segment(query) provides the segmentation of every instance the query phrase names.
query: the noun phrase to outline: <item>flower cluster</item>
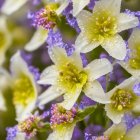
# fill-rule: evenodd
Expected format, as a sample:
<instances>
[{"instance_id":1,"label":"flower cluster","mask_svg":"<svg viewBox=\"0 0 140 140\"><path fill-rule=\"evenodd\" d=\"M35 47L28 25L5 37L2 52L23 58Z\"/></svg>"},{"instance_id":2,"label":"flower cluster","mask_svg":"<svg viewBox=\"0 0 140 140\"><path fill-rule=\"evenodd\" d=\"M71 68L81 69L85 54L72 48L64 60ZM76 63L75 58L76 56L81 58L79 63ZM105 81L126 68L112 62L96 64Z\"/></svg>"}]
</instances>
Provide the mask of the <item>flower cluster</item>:
<instances>
[{"instance_id":1,"label":"flower cluster","mask_svg":"<svg viewBox=\"0 0 140 140\"><path fill-rule=\"evenodd\" d=\"M43 140L71 140L84 139L84 134L86 140L139 140L140 126L140 11L135 11L140 8L136 6L140 3L133 0L123 0L123 5L124 13L121 8L122 0L41 0L6 0L0 3L1 7L0 18L0 123L0 139L13 140L24 140L28 139ZM134 11L127 9L129 7L136 10ZM6 137L5 129L8 132Z\"/></svg>"}]
</instances>

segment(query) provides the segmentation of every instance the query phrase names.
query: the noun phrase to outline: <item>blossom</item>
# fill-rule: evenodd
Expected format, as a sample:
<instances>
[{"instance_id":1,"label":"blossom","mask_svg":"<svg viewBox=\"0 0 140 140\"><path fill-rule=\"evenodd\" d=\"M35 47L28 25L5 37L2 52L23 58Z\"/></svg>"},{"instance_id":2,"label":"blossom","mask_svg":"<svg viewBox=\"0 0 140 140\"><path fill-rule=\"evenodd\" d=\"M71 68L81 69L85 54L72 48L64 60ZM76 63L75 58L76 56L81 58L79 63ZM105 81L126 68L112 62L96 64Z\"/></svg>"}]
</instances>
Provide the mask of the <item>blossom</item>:
<instances>
[{"instance_id":1,"label":"blossom","mask_svg":"<svg viewBox=\"0 0 140 140\"><path fill-rule=\"evenodd\" d=\"M135 28L132 33L128 41L128 49L130 49L129 53L129 57L127 61L121 61L119 62L122 67L127 71L134 76L140 76L140 30L139 28Z\"/></svg>"},{"instance_id":2,"label":"blossom","mask_svg":"<svg viewBox=\"0 0 140 140\"><path fill-rule=\"evenodd\" d=\"M15 106L16 110L16 114L17 116L16 120L20 121L27 117L35 107L35 105L37 98L37 88L36 83L32 74L29 70L27 65L25 61L21 57L19 52L18 52L12 57L11 62L11 66L10 66L12 74L12 81L13 98L13 102Z\"/></svg>"},{"instance_id":3,"label":"blossom","mask_svg":"<svg viewBox=\"0 0 140 140\"><path fill-rule=\"evenodd\" d=\"M27 1L28 0L15 0L17 1L13 0L5 0L4 5L3 3L1 11L5 14L9 15L13 13L23 6Z\"/></svg>"},{"instance_id":4,"label":"blossom","mask_svg":"<svg viewBox=\"0 0 140 140\"><path fill-rule=\"evenodd\" d=\"M53 104L51 108L51 114L50 123L51 127L53 130L53 131L49 136L47 140L71 140L74 129L74 128L76 125L76 123L82 120L87 116L93 112L94 110L94 106L92 106L88 107L83 110L81 110L75 107L73 107L69 110L67 110L58 104Z\"/></svg>"},{"instance_id":5,"label":"blossom","mask_svg":"<svg viewBox=\"0 0 140 140\"><path fill-rule=\"evenodd\" d=\"M79 26L81 30L81 32L76 40L75 44L77 51L85 53L91 51L100 45L113 57L117 59L122 60L125 58L126 54L126 46L124 41L120 35L118 33L124 30L135 27L139 24L138 18L132 15L128 15L125 13L120 13L121 1L122 0L101 0L97 2L96 2L92 13L89 12L84 10L80 12L80 13L77 17L77 21Z\"/></svg>"},{"instance_id":6,"label":"blossom","mask_svg":"<svg viewBox=\"0 0 140 140\"><path fill-rule=\"evenodd\" d=\"M38 99L39 105L42 105L62 95L64 96L64 100L61 104L64 108L69 109L71 109L74 104L77 100L82 90L83 91L84 91L87 96L96 101L101 103L108 102L104 99L105 97L104 92L101 86L97 80L96 79L103 75L104 75L112 71L112 67L110 63L107 59L97 59L88 64L85 68L83 68L82 61L80 55L80 54L73 53L72 55L68 57L64 49L59 47L53 47L51 52L50 50L49 53L51 58L54 63L54 65L50 66L43 71L41 75L40 80L37 82L40 84L51 84L52 86L48 89L41 95L40 95ZM102 97L104 98L100 98L100 96ZM102 99L104 100L99 100Z\"/></svg>"},{"instance_id":7,"label":"blossom","mask_svg":"<svg viewBox=\"0 0 140 140\"><path fill-rule=\"evenodd\" d=\"M5 20L7 20L5 16L0 16L0 65L2 65L5 59L5 54L7 50L10 46L12 41L12 38L10 33L7 27L7 21Z\"/></svg>"},{"instance_id":8,"label":"blossom","mask_svg":"<svg viewBox=\"0 0 140 140\"><path fill-rule=\"evenodd\" d=\"M139 106L140 98L140 97L135 94L133 90L133 86L134 86L137 81L138 83L138 79L134 78L135 77L131 77L129 78L121 83L121 84L117 86L107 93L106 94L110 100L110 103L109 103L105 105L105 109L107 113L107 115L113 122L118 124L119 122L120 124L121 120L125 113L133 111L134 112L139 112L140 110Z\"/></svg>"}]
</instances>

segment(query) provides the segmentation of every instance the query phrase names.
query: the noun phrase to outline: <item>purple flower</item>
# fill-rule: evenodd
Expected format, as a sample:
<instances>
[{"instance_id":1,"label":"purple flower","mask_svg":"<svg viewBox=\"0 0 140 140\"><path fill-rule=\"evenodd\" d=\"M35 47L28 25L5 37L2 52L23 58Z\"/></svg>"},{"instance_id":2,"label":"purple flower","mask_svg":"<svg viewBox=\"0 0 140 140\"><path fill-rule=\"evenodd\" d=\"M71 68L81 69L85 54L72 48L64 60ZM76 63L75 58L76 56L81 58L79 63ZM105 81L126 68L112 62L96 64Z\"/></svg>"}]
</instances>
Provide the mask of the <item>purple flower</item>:
<instances>
[{"instance_id":1,"label":"purple flower","mask_svg":"<svg viewBox=\"0 0 140 140\"><path fill-rule=\"evenodd\" d=\"M133 90L136 95L140 96L140 83L138 83L133 86Z\"/></svg>"},{"instance_id":2,"label":"purple flower","mask_svg":"<svg viewBox=\"0 0 140 140\"><path fill-rule=\"evenodd\" d=\"M33 75L36 81L39 80L40 76L39 69L34 67L35 66L29 66L29 69L30 71Z\"/></svg>"},{"instance_id":3,"label":"purple flower","mask_svg":"<svg viewBox=\"0 0 140 140\"><path fill-rule=\"evenodd\" d=\"M16 136L18 131L17 126L13 126L15 127L8 127L6 128L7 134L6 140L14 140Z\"/></svg>"}]
</instances>

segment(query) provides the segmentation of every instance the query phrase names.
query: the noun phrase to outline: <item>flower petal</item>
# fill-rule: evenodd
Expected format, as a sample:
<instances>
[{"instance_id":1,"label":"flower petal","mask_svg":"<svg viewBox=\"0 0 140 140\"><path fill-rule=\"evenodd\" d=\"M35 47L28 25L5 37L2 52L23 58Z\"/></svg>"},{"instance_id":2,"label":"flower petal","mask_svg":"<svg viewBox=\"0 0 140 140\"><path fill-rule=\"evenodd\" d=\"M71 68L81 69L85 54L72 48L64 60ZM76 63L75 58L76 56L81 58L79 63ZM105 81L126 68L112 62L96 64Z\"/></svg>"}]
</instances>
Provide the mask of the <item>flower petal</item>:
<instances>
[{"instance_id":1,"label":"flower petal","mask_svg":"<svg viewBox=\"0 0 140 140\"><path fill-rule=\"evenodd\" d=\"M109 103L110 102L108 98L107 100L107 97L104 92L102 87L99 82L95 80L95 81L87 83L86 88L84 90L86 96L87 96L93 100L99 103L104 103L102 104Z\"/></svg>"},{"instance_id":2,"label":"flower petal","mask_svg":"<svg viewBox=\"0 0 140 140\"><path fill-rule=\"evenodd\" d=\"M102 45L103 47L110 55L111 56L117 59L122 60L125 58L126 54L126 45L124 41L120 35L117 35L112 38L105 41L104 42Z\"/></svg>"},{"instance_id":3,"label":"flower petal","mask_svg":"<svg viewBox=\"0 0 140 140\"><path fill-rule=\"evenodd\" d=\"M77 16L80 12L90 1L91 0L82 0L84 1L78 0L72 0L73 6L73 16Z\"/></svg>"},{"instance_id":4,"label":"flower petal","mask_svg":"<svg viewBox=\"0 0 140 140\"><path fill-rule=\"evenodd\" d=\"M58 74L55 66L53 65L48 67L42 72L42 73L40 77L40 80L37 82L40 84L49 84L54 85L55 84L57 80L57 76Z\"/></svg>"},{"instance_id":5,"label":"flower petal","mask_svg":"<svg viewBox=\"0 0 140 140\"><path fill-rule=\"evenodd\" d=\"M58 129L57 131L57 129L53 131L54 132L50 134L47 140L63 140L61 139L66 140L71 140L75 125L76 124L73 124L69 125L67 127L67 125L62 128L61 129L61 130Z\"/></svg>"},{"instance_id":6,"label":"flower petal","mask_svg":"<svg viewBox=\"0 0 140 140\"><path fill-rule=\"evenodd\" d=\"M59 104L62 106L67 110L70 110L76 102L82 90L81 88L77 88L76 92L74 93L65 93L64 96L64 101L61 103Z\"/></svg>"},{"instance_id":7,"label":"flower petal","mask_svg":"<svg viewBox=\"0 0 140 140\"><path fill-rule=\"evenodd\" d=\"M136 27L137 26L139 25L139 22L138 18L132 15L124 14L126 13L121 13L119 16L119 17L118 21L119 19L118 24L118 32L122 32L121 31Z\"/></svg>"},{"instance_id":8,"label":"flower petal","mask_svg":"<svg viewBox=\"0 0 140 140\"><path fill-rule=\"evenodd\" d=\"M94 60L87 65L85 69L85 71L87 71L89 75L89 81L92 81L99 78L100 77L112 71L113 68L110 62L105 58L103 59L98 59Z\"/></svg>"},{"instance_id":9,"label":"flower petal","mask_svg":"<svg viewBox=\"0 0 140 140\"><path fill-rule=\"evenodd\" d=\"M76 50L74 51L79 52L86 53L91 51L100 45L99 44L98 42L90 42L88 41L83 33L80 33L75 42L75 48Z\"/></svg>"},{"instance_id":10,"label":"flower petal","mask_svg":"<svg viewBox=\"0 0 140 140\"><path fill-rule=\"evenodd\" d=\"M48 30L47 32L46 30L42 28L38 28L36 32L34 34L30 41L26 44L25 49L25 50L29 51L33 51L37 49L42 45L44 44L48 34Z\"/></svg>"},{"instance_id":11,"label":"flower petal","mask_svg":"<svg viewBox=\"0 0 140 140\"><path fill-rule=\"evenodd\" d=\"M106 112L108 117L113 121L113 123L117 124L121 122L123 115L124 115L123 112L117 112L115 109L114 111L110 104L106 104L105 107Z\"/></svg>"},{"instance_id":12,"label":"flower petal","mask_svg":"<svg viewBox=\"0 0 140 140\"><path fill-rule=\"evenodd\" d=\"M28 1L26 0L16 0L18 1L12 0L5 0L4 4L3 5L1 11L2 9L2 12L8 15L9 15L16 11Z\"/></svg>"},{"instance_id":13,"label":"flower petal","mask_svg":"<svg viewBox=\"0 0 140 140\"><path fill-rule=\"evenodd\" d=\"M126 124L122 122L122 123L115 125L117 124L113 124L109 129L106 130L108 131L105 131L104 135L108 137L110 139L118 140L119 139L126 134L127 128L126 130L127 126L125 125Z\"/></svg>"},{"instance_id":14,"label":"flower petal","mask_svg":"<svg viewBox=\"0 0 140 140\"><path fill-rule=\"evenodd\" d=\"M37 105L40 106L44 105L53 100L57 98L58 97L60 97L63 93L63 91L59 90L56 86L52 86L50 87L39 96L37 101Z\"/></svg>"},{"instance_id":15,"label":"flower petal","mask_svg":"<svg viewBox=\"0 0 140 140\"><path fill-rule=\"evenodd\" d=\"M140 97L138 95L137 99L136 103L135 103L132 111L136 113L140 113Z\"/></svg>"},{"instance_id":16,"label":"flower petal","mask_svg":"<svg viewBox=\"0 0 140 140\"><path fill-rule=\"evenodd\" d=\"M140 124L135 125L131 130L129 130L124 138L124 140L139 140L140 128Z\"/></svg>"},{"instance_id":17,"label":"flower petal","mask_svg":"<svg viewBox=\"0 0 140 140\"><path fill-rule=\"evenodd\" d=\"M122 0L99 0L101 1L97 1L95 4L95 8L94 6L93 12L100 10L108 10L108 8L110 12L111 10L111 13L116 15L120 13L121 3Z\"/></svg>"}]
</instances>

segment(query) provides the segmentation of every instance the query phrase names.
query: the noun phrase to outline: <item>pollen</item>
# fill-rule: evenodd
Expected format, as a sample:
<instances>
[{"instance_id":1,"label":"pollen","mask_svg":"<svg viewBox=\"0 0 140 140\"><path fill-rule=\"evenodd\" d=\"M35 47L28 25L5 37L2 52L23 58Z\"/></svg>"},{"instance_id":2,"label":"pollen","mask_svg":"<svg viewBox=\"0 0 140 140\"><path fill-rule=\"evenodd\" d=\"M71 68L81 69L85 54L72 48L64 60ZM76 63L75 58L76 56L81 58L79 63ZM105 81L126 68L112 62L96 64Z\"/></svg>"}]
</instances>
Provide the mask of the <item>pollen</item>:
<instances>
[{"instance_id":1,"label":"pollen","mask_svg":"<svg viewBox=\"0 0 140 140\"><path fill-rule=\"evenodd\" d=\"M78 88L84 88L82 87L86 84L87 80L87 76L86 72L79 70L76 66L71 63L68 63L64 65L59 68L59 76L58 81L59 85L65 89L66 91L66 92L70 93L74 93L77 89Z\"/></svg>"},{"instance_id":2,"label":"pollen","mask_svg":"<svg viewBox=\"0 0 140 140\"><path fill-rule=\"evenodd\" d=\"M111 98L113 108L114 108L119 111L127 110L132 108L133 107L133 103L136 99L136 95L132 92L127 90L122 89L118 89L113 95Z\"/></svg>"},{"instance_id":3,"label":"pollen","mask_svg":"<svg viewBox=\"0 0 140 140\"><path fill-rule=\"evenodd\" d=\"M34 91L35 93L34 88L31 81L26 75L23 74L21 75L16 79L14 83L13 94L13 100L14 104L20 104L24 106L26 106L29 102L30 104L30 102L35 96Z\"/></svg>"},{"instance_id":4,"label":"pollen","mask_svg":"<svg viewBox=\"0 0 140 140\"><path fill-rule=\"evenodd\" d=\"M89 40L89 41L93 42L91 41L97 41L101 43L106 39L110 38L116 34L117 32L117 18L111 14L111 12L103 10L101 11L100 11L93 13L93 14L89 23L89 25L88 23L85 31L86 35Z\"/></svg>"},{"instance_id":5,"label":"pollen","mask_svg":"<svg viewBox=\"0 0 140 140\"><path fill-rule=\"evenodd\" d=\"M6 42L5 34L2 32L0 32L0 49L2 49Z\"/></svg>"}]
</instances>

